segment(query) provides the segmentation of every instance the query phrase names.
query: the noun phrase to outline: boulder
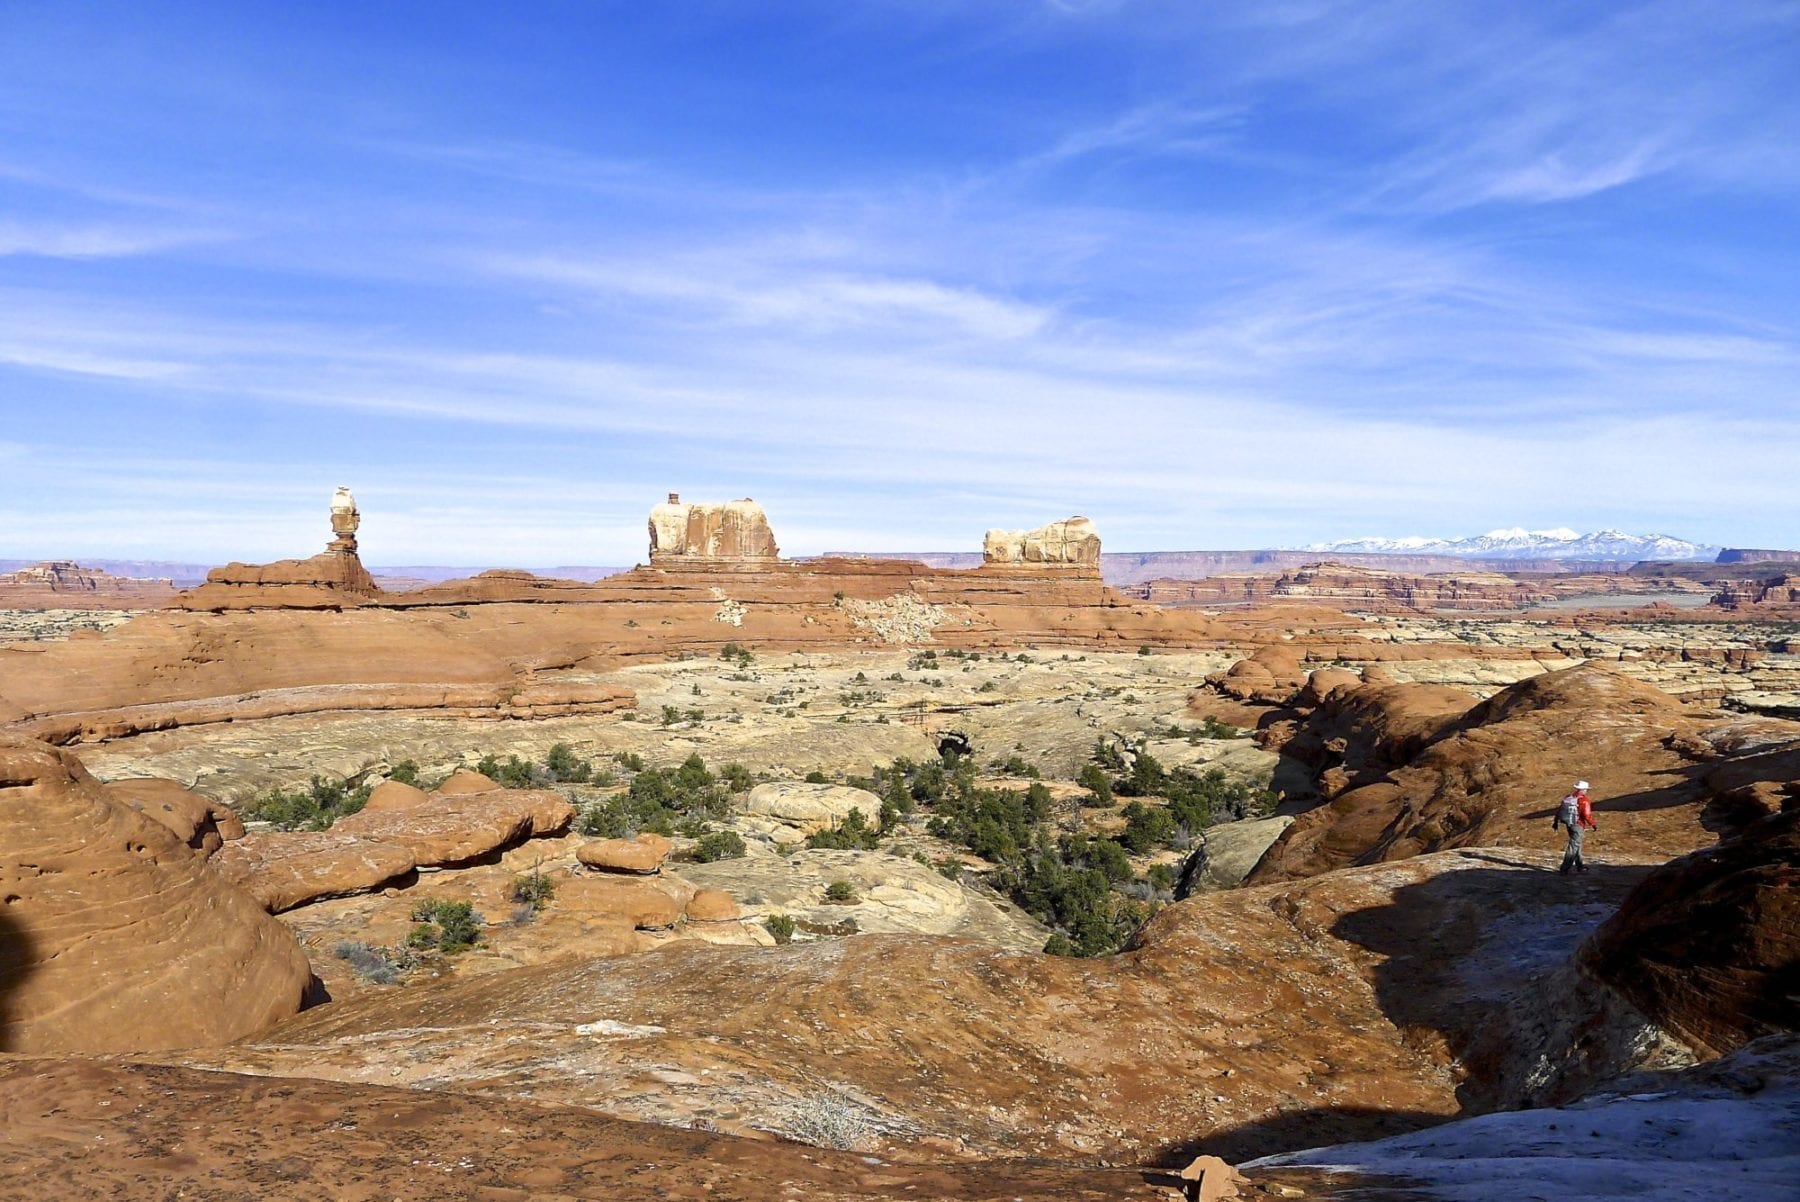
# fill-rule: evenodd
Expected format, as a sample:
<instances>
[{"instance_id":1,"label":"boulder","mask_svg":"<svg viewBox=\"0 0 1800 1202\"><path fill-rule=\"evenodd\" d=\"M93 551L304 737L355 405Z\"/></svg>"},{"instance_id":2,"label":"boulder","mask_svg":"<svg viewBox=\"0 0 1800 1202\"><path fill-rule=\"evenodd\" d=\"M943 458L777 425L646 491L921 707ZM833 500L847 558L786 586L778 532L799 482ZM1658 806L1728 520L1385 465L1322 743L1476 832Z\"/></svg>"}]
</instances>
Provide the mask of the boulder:
<instances>
[{"instance_id":1,"label":"boulder","mask_svg":"<svg viewBox=\"0 0 1800 1202\"><path fill-rule=\"evenodd\" d=\"M631 874L651 874L659 872L672 848L671 840L658 834L646 832L631 838L602 839L584 844L577 849L577 858L583 865L605 872Z\"/></svg>"},{"instance_id":2,"label":"boulder","mask_svg":"<svg viewBox=\"0 0 1800 1202\"><path fill-rule=\"evenodd\" d=\"M104 783L102 787L108 796L165 826L190 847L207 855L217 852L226 841L242 838L245 832L242 823L231 808L195 792L174 781L157 778L131 778Z\"/></svg>"},{"instance_id":3,"label":"boulder","mask_svg":"<svg viewBox=\"0 0 1800 1202\"><path fill-rule=\"evenodd\" d=\"M374 787L362 812L389 812L418 809L428 802L430 795L418 787L394 780L386 780Z\"/></svg>"},{"instance_id":4,"label":"boulder","mask_svg":"<svg viewBox=\"0 0 1800 1202\"><path fill-rule=\"evenodd\" d=\"M1250 819L1218 824L1206 829L1201 846L1196 850L1182 882L1182 895L1237 886L1247 878L1267 850L1294 821L1290 815L1262 819Z\"/></svg>"},{"instance_id":5,"label":"boulder","mask_svg":"<svg viewBox=\"0 0 1800 1202\"><path fill-rule=\"evenodd\" d=\"M214 870L252 895L269 913L278 913L315 900L368 892L413 872L418 865L417 856L401 844L331 830L322 832L259 832L227 844L213 861Z\"/></svg>"},{"instance_id":6,"label":"boulder","mask_svg":"<svg viewBox=\"0 0 1800 1202\"><path fill-rule=\"evenodd\" d=\"M363 811L338 819L327 832L264 832L228 845L218 858L218 868L257 897L274 913L314 900L369 891L419 868L462 865L528 838L558 833L571 823L575 808L554 791L490 789L480 793L431 794L424 808Z\"/></svg>"},{"instance_id":7,"label":"boulder","mask_svg":"<svg viewBox=\"0 0 1800 1202\"><path fill-rule=\"evenodd\" d=\"M291 932L263 912L253 899L219 876L171 828L114 799L73 755L34 741L0 734L0 969L0 1052L118 1054L221 1044L253 1033L299 1010L312 973Z\"/></svg>"},{"instance_id":8,"label":"boulder","mask_svg":"<svg viewBox=\"0 0 1800 1202\"><path fill-rule=\"evenodd\" d=\"M1287 705L1307 681L1300 651L1285 645L1271 643L1225 671L1208 677L1207 684L1216 691L1239 701L1268 705Z\"/></svg>"},{"instance_id":9,"label":"boulder","mask_svg":"<svg viewBox=\"0 0 1800 1202\"><path fill-rule=\"evenodd\" d=\"M742 916L737 904L730 894L718 889L702 888L697 891L686 907L686 916L689 921L705 923L710 922L735 922Z\"/></svg>"},{"instance_id":10,"label":"boulder","mask_svg":"<svg viewBox=\"0 0 1800 1202\"><path fill-rule=\"evenodd\" d=\"M695 892L693 886L670 878L651 878L607 874L571 877L558 882L553 909L559 921L572 917L599 920L641 930L664 930L677 925Z\"/></svg>"},{"instance_id":11,"label":"boulder","mask_svg":"<svg viewBox=\"0 0 1800 1202\"><path fill-rule=\"evenodd\" d=\"M1362 677L1354 671L1343 668L1321 668L1313 671L1309 674L1297 700L1301 706L1310 708L1320 705L1335 693L1360 688L1363 683Z\"/></svg>"},{"instance_id":12,"label":"boulder","mask_svg":"<svg viewBox=\"0 0 1800 1202\"><path fill-rule=\"evenodd\" d=\"M747 815L772 819L804 835L831 828L841 823L852 809L859 809L872 825L880 813L881 801L878 796L866 790L845 786L796 782L772 782L758 785L749 791L742 808Z\"/></svg>"},{"instance_id":13,"label":"boulder","mask_svg":"<svg viewBox=\"0 0 1800 1202\"><path fill-rule=\"evenodd\" d=\"M421 868L463 863L531 836L551 834L566 827L573 819L574 807L552 791L492 789L484 793L435 794L428 809L369 813L365 811L339 819L331 828L334 833L361 836L408 848Z\"/></svg>"},{"instance_id":14,"label":"boulder","mask_svg":"<svg viewBox=\"0 0 1800 1202\"><path fill-rule=\"evenodd\" d=\"M500 788L499 783L486 776L471 769L459 769L437 786L434 792L445 795L456 795L486 792Z\"/></svg>"}]
</instances>

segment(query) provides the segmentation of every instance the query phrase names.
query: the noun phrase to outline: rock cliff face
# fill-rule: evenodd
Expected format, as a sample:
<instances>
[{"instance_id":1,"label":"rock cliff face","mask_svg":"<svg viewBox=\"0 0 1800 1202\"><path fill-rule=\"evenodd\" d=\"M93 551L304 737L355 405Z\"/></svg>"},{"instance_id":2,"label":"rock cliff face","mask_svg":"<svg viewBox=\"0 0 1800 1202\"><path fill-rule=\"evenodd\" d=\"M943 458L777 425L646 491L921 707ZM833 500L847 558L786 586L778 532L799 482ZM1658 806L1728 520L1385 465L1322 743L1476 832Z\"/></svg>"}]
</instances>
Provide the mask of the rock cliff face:
<instances>
[{"instance_id":1,"label":"rock cliff face","mask_svg":"<svg viewBox=\"0 0 1800 1202\"><path fill-rule=\"evenodd\" d=\"M1800 781L1788 782L1790 810L1759 820L1734 838L1661 866L1637 887L1583 950L1585 964L1648 1015L1692 1045L1717 1055L1729 1052L1762 1035L1800 1029Z\"/></svg>"},{"instance_id":2,"label":"rock cliff face","mask_svg":"<svg viewBox=\"0 0 1800 1202\"><path fill-rule=\"evenodd\" d=\"M1577 778L1592 780L1599 833L1589 842L1592 854L1668 858L1710 844L1707 811L1728 777L1738 784L1790 772L1783 746L1794 737L1792 726L1700 718L1654 687L1594 664L1534 676L1471 706L1467 695L1442 686L1374 683L1334 687L1289 737L1282 753L1306 766L1326 802L1301 814L1269 851L1250 878L1253 883L1307 876L1348 865L1391 861L1444 848L1503 845L1551 849L1561 843L1548 826L1556 804Z\"/></svg>"},{"instance_id":3,"label":"rock cliff face","mask_svg":"<svg viewBox=\"0 0 1800 1202\"><path fill-rule=\"evenodd\" d=\"M748 498L719 504L681 503L678 494L670 493L668 501L653 508L649 518L650 556L652 564L684 560L724 560L775 561L780 554L763 508Z\"/></svg>"},{"instance_id":4,"label":"rock cliff face","mask_svg":"<svg viewBox=\"0 0 1800 1202\"><path fill-rule=\"evenodd\" d=\"M222 877L167 827L112 799L73 756L43 744L0 735L0 1051L110 1053L215 1045L251 1034L299 1010L311 973L294 936Z\"/></svg>"},{"instance_id":5,"label":"rock cliff face","mask_svg":"<svg viewBox=\"0 0 1800 1202\"><path fill-rule=\"evenodd\" d=\"M1712 604L1729 611L1750 610L1772 614L1800 613L1800 574L1785 574L1766 580L1727 581L1721 584L1719 591L1712 597Z\"/></svg>"},{"instance_id":6,"label":"rock cliff face","mask_svg":"<svg viewBox=\"0 0 1800 1202\"><path fill-rule=\"evenodd\" d=\"M1432 611L1449 610L1478 612L1512 610L1555 599L1559 592L1541 584L1527 584L1493 572L1467 571L1453 574L1420 576L1331 563L1316 563L1285 573L1231 573L1195 580L1158 579L1132 589L1133 593L1160 604L1253 605L1298 601L1365 612Z\"/></svg>"},{"instance_id":7,"label":"rock cliff face","mask_svg":"<svg viewBox=\"0 0 1800 1202\"><path fill-rule=\"evenodd\" d=\"M1090 568L1098 575L1101 550L1100 538L1089 519L1077 516L1028 531L989 530L984 539L983 562L992 565L1028 564L1033 565L1063 565Z\"/></svg>"}]
</instances>

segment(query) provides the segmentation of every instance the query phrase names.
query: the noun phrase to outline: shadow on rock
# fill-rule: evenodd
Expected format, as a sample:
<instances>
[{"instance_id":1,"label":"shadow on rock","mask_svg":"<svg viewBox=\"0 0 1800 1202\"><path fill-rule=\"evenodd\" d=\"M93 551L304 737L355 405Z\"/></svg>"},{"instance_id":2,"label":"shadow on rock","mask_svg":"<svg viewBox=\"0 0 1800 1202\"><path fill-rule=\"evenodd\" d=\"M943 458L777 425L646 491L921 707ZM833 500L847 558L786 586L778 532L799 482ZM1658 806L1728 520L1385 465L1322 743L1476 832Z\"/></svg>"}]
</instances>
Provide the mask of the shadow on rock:
<instances>
[{"instance_id":1,"label":"shadow on rock","mask_svg":"<svg viewBox=\"0 0 1800 1202\"><path fill-rule=\"evenodd\" d=\"M1481 864L1400 887L1387 905L1343 914L1330 932L1381 957L1372 975L1379 1007L1409 1043L1431 1052L1462 1077L1455 1093L1467 1113L1570 1099L1596 1080L1634 1067L1632 1045L1643 1024L1610 991L1580 975L1574 957L1580 946L1650 872L1649 866L1591 863L1588 872L1564 877L1554 870L1555 857L1508 850L1457 853Z\"/></svg>"},{"instance_id":2,"label":"shadow on rock","mask_svg":"<svg viewBox=\"0 0 1800 1202\"><path fill-rule=\"evenodd\" d=\"M0 898L0 1053L14 1050L9 1031L13 1020L9 1006L9 998L20 989L31 974L37 962L33 942L20 924L4 911L19 899L10 894Z\"/></svg>"},{"instance_id":3,"label":"shadow on rock","mask_svg":"<svg viewBox=\"0 0 1800 1202\"><path fill-rule=\"evenodd\" d=\"M1292 1110L1189 1141L1168 1145L1158 1151L1154 1163L1176 1169L1200 1155L1214 1155L1234 1164L1283 1152L1343 1143L1368 1141L1404 1134L1449 1121L1450 1116L1414 1111L1351 1107ZM1167 1171L1146 1171L1145 1182L1168 1185Z\"/></svg>"}]
</instances>

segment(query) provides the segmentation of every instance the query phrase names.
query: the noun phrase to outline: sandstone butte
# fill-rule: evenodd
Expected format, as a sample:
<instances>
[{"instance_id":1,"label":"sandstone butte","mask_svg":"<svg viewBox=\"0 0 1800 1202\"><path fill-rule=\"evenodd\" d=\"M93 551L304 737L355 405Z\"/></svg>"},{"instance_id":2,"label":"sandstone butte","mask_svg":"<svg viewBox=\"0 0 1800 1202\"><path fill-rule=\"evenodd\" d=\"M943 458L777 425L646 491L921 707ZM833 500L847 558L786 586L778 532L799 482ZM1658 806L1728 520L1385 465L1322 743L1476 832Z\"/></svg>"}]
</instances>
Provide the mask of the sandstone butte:
<instances>
[{"instance_id":1,"label":"sandstone butte","mask_svg":"<svg viewBox=\"0 0 1800 1202\"><path fill-rule=\"evenodd\" d=\"M497 571L404 593L382 593L356 558L353 522L334 510L335 539L319 556L258 567L230 564L162 610L138 616L99 639L0 644L0 723L62 746L193 724L358 710L419 710L519 718L616 712L636 708L631 691L567 678L683 651L713 654L732 641L772 651L929 644L969 650L1033 646L1070 649L1211 648L1291 642L1316 659L1560 658L1558 651L1375 642L1341 611L1294 606L1268 615L1214 616L1135 601L1100 582L1097 538L1083 518L1023 534L1015 563L1011 534L999 539L993 560L974 570L941 570L908 561L870 559L780 560L757 507L735 502L735 518L687 511L681 530L698 527L702 554L685 541L659 543L648 565L595 583L545 579L515 571Z\"/></svg>"}]
</instances>

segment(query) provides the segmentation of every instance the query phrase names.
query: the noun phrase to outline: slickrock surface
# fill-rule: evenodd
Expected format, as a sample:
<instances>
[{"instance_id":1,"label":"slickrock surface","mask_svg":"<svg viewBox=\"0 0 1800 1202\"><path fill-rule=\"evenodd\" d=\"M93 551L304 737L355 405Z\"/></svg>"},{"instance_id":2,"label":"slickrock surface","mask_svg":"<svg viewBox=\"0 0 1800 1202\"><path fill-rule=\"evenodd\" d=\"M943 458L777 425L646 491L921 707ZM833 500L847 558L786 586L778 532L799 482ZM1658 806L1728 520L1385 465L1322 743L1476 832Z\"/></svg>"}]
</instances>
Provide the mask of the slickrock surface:
<instances>
[{"instance_id":1,"label":"slickrock surface","mask_svg":"<svg viewBox=\"0 0 1800 1202\"><path fill-rule=\"evenodd\" d=\"M697 885L725 891L742 902L742 911L751 918L783 913L799 922L801 934L842 932L939 934L976 939L1001 947L1024 951L1039 951L1051 933L1035 920L989 892L947 879L932 867L882 851L803 850L784 857L757 851L744 858L679 865L680 876ZM851 883L857 900L848 904L826 901L826 889L839 880Z\"/></svg>"},{"instance_id":2,"label":"slickrock surface","mask_svg":"<svg viewBox=\"0 0 1800 1202\"><path fill-rule=\"evenodd\" d=\"M1555 852L1444 853L1290 884L1209 894L1165 909L1134 952L1098 960L1063 959L926 936L862 936L775 948L709 947L685 941L625 959L559 963L364 995L305 1013L257 1042L185 1059L187 1063L255 1072L413 1085L590 1105L618 1115L682 1124L770 1128L798 1100L837 1090L867 1115L892 1150L1182 1159L1197 1148L1232 1158L1313 1142L1388 1134L1456 1113L1469 1064L1515 1059L1521 1084L1488 1105L1564 1096L1601 1073L1626 1067L1658 1043L1592 986L1547 996L1577 946L1647 869L1609 861L1581 879L1554 875ZM1546 1030L1547 1005L1561 1024Z\"/></svg>"},{"instance_id":3,"label":"slickrock surface","mask_svg":"<svg viewBox=\"0 0 1800 1202\"><path fill-rule=\"evenodd\" d=\"M110 798L139 812L166 827L190 847L207 855L217 852L226 841L244 838L245 831L242 823L230 807L188 789L175 781L147 777L109 781L100 786Z\"/></svg>"},{"instance_id":4,"label":"slickrock surface","mask_svg":"<svg viewBox=\"0 0 1800 1202\"><path fill-rule=\"evenodd\" d=\"M1589 847L1667 859L1713 842L1701 814L1712 795L1696 756L1719 754L1705 734L1724 739L1754 733L1754 723L1701 723L1672 698L1613 670L1590 665L1538 676L1503 690L1452 721L1447 715L1456 698L1416 686L1339 693L1320 711L1326 718L1308 755L1328 753L1335 742L1342 762L1318 774L1329 803L1299 815L1249 878L1258 884L1457 846L1544 846L1556 804L1578 778L1591 781L1599 832L1589 838Z\"/></svg>"},{"instance_id":5,"label":"slickrock surface","mask_svg":"<svg viewBox=\"0 0 1800 1202\"><path fill-rule=\"evenodd\" d=\"M1630 896L1584 950L1584 963L1647 1014L1692 1045L1719 1055L1760 1036L1800 1028L1800 780L1788 782L1791 809L1756 822L1735 837L1657 868Z\"/></svg>"},{"instance_id":6,"label":"slickrock surface","mask_svg":"<svg viewBox=\"0 0 1800 1202\"><path fill-rule=\"evenodd\" d=\"M243 1037L297 1011L311 974L292 934L221 877L168 827L113 799L73 756L40 743L0 736L0 1050L38 1053L139 1051L216 1044Z\"/></svg>"},{"instance_id":7,"label":"slickrock surface","mask_svg":"<svg viewBox=\"0 0 1800 1202\"><path fill-rule=\"evenodd\" d=\"M0 1058L0 1197L12 1202L105 1197L116 1202L163 1202L169 1198L244 1199L328 1198L338 1202L752 1202L788 1198L820 1202L871 1202L899 1198L979 1202L1167 1202L1168 1187L1146 1182L1140 1170L1018 1163L900 1164L796 1144L625 1122L565 1106L373 1085L247 1077L172 1067L72 1060Z\"/></svg>"}]
</instances>

